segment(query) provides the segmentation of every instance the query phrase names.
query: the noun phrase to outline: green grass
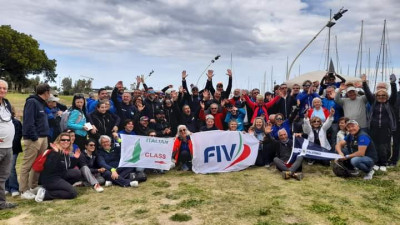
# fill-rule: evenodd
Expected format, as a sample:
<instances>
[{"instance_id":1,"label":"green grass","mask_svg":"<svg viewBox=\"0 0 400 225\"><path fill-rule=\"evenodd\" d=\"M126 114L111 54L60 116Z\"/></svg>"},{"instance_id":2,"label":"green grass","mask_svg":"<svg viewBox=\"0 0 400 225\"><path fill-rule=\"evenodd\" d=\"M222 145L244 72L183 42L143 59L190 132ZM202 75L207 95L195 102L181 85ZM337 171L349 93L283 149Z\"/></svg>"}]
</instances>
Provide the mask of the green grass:
<instances>
[{"instance_id":1,"label":"green grass","mask_svg":"<svg viewBox=\"0 0 400 225\"><path fill-rule=\"evenodd\" d=\"M122 188L115 186L105 188L104 193L97 193L91 188L82 187L78 188L79 198L72 200L58 200L40 203L33 201L27 201L7 196L7 200L19 204L17 208L10 210L0 210L0 224L47 224L51 225L74 224L205 224L230 224L257 225L304 224L397 224L400 219L400 167L392 168L386 173L377 173L371 181L364 181L361 177L346 179L335 177L330 168L315 165L309 166L305 164L303 170L305 176L302 181L291 180L283 180L278 172L273 168L258 168L254 167L238 172L204 175L172 170L163 175L149 174L147 182L141 183L138 188ZM27 95L11 94L8 97L14 105L19 105L21 111ZM19 155L17 166L17 172L24 155ZM61 98L67 103L71 101L72 97Z\"/></svg>"}]
</instances>

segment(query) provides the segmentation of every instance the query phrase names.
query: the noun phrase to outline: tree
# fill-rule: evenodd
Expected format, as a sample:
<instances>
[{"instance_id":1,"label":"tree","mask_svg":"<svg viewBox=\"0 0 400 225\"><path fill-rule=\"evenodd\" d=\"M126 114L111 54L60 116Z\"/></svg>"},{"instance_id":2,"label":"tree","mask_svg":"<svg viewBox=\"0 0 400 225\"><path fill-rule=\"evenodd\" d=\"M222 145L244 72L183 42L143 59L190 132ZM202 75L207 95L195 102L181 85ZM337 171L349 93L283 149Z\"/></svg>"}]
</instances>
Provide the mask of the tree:
<instances>
[{"instance_id":1,"label":"tree","mask_svg":"<svg viewBox=\"0 0 400 225\"><path fill-rule=\"evenodd\" d=\"M55 72L56 66L56 59L48 59L48 58L44 50L39 49L39 44L31 35L27 35L14 30L8 25L2 25L0 28L0 70L1 76L5 76L7 80L13 83L19 91L25 83L29 83L27 77L29 73L35 75L43 73L45 81L55 82L57 75Z\"/></svg>"},{"instance_id":2,"label":"tree","mask_svg":"<svg viewBox=\"0 0 400 225\"><path fill-rule=\"evenodd\" d=\"M63 93L65 95L69 95L72 91L72 78L66 77L61 81Z\"/></svg>"}]
</instances>

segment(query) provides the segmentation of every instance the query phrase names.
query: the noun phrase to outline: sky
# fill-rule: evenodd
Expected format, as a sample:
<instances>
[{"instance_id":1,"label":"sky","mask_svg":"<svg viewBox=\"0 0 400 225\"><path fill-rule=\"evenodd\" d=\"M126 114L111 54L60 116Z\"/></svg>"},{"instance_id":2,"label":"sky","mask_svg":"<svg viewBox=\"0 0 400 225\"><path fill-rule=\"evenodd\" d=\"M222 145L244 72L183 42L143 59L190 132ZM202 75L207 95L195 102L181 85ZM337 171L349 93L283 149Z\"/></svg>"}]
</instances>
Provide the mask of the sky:
<instances>
[{"instance_id":1,"label":"sky","mask_svg":"<svg viewBox=\"0 0 400 225\"><path fill-rule=\"evenodd\" d=\"M269 89L274 81L278 84L285 81L287 67L301 50L329 20L329 10L332 9L333 14L343 7L348 10L331 30L331 46L330 50L337 72L354 76L360 40L361 21L364 20L364 29L362 70L374 74L376 61L380 48L384 20L387 19L388 41L388 72L400 73L400 37L400 0L370 0L356 1L334 0L249 0L245 1L233 0L198 1L180 0L138 0L134 1L122 0L22 0L12 1L0 0L0 25L8 25L20 32L32 35L40 44L40 48L45 50L49 59L57 59L56 86L64 77L71 77L74 81L92 76L94 88L114 86L120 79L128 89L138 75L145 75L147 84L158 90L172 83L176 90L181 83L181 71L186 70L188 74L187 82L203 87L207 77L202 73L210 63L215 75L213 79L214 83L223 82L226 86L228 79L226 70L232 68L234 88L264 88L264 74L266 78L265 89ZM326 64L328 29L325 29L304 52L295 63L291 72L291 77L315 70L326 70ZM221 55L220 59L211 64L211 60L217 55ZM335 36L337 40L338 63L336 59ZM147 76L154 69L154 74Z\"/></svg>"}]
</instances>

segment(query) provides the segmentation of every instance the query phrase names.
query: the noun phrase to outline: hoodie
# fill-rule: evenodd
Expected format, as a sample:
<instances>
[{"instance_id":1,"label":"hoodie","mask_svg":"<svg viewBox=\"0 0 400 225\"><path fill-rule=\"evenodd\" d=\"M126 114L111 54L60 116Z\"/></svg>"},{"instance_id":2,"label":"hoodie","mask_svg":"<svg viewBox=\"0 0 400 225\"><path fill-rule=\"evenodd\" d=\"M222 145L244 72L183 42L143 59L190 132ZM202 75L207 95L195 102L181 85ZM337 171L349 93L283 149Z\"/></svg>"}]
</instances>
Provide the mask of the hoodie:
<instances>
[{"instance_id":1,"label":"hoodie","mask_svg":"<svg viewBox=\"0 0 400 225\"><path fill-rule=\"evenodd\" d=\"M27 98L24 108L24 112L22 132L24 139L29 139L35 142L40 137L47 137L49 134L49 126L46 112L45 111L46 102L42 98L37 95L32 95Z\"/></svg>"}]
</instances>

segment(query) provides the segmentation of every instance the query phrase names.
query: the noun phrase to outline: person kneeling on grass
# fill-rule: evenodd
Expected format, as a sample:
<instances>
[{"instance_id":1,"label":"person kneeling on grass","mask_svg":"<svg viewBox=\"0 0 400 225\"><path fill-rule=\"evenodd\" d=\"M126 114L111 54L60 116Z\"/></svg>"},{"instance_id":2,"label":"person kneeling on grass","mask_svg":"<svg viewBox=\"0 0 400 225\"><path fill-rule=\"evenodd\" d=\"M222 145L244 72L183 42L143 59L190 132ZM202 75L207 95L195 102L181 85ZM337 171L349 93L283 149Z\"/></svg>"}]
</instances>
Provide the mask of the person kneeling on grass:
<instances>
[{"instance_id":1,"label":"person kneeling on grass","mask_svg":"<svg viewBox=\"0 0 400 225\"><path fill-rule=\"evenodd\" d=\"M371 180L373 176L374 172L373 167L378 158L374 143L369 135L365 132L361 130L359 125L357 121L353 120L349 120L346 124L346 127L349 133L345 138L345 140L340 141L336 146L336 151L344 158L338 159L344 161L346 167L354 167L366 173L364 177L365 180Z\"/></svg>"},{"instance_id":2,"label":"person kneeling on grass","mask_svg":"<svg viewBox=\"0 0 400 225\"><path fill-rule=\"evenodd\" d=\"M291 164L287 163L290 158L292 150L293 145L293 141L288 137L287 131L283 128L278 131L279 141L275 140L271 135L272 129L272 125L267 125L265 129L266 135L264 139L264 147L268 142L272 147L274 152L276 152L276 156L273 160L275 164L277 169L281 172L284 179L294 178L300 181L303 177L302 170L302 166L303 156L297 156L296 160Z\"/></svg>"},{"instance_id":3,"label":"person kneeling on grass","mask_svg":"<svg viewBox=\"0 0 400 225\"><path fill-rule=\"evenodd\" d=\"M111 147L111 138L106 135L101 135L99 139L99 143L101 147L98 151L97 163L100 168L104 168L106 170L102 174L106 181L105 186L109 186L113 184L116 184L123 187L138 187L138 181L132 179L135 179L134 172L134 168L126 167L118 167L120 159L121 152L121 148L118 146Z\"/></svg>"},{"instance_id":4,"label":"person kneeling on grass","mask_svg":"<svg viewBox=\"0 0 400 225\"><path fill-rule=\"evenodd\" d=\"M81 174L80 170L74 168L78 165L80 153L78 150L71 158L72 148L71 138L69 133L61 133L57 138L51 145L52 150L47 156L46 162L44 164L44 168L40 175L39 180L43 187L39 188L38 192L35 198L36 202L42 202L43 200L64 199L72 199L77 197L77 192L72 185L76 182L81 180Z\"/></svg>"}]
</instances>

